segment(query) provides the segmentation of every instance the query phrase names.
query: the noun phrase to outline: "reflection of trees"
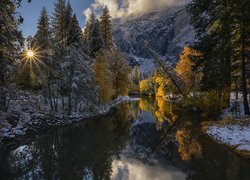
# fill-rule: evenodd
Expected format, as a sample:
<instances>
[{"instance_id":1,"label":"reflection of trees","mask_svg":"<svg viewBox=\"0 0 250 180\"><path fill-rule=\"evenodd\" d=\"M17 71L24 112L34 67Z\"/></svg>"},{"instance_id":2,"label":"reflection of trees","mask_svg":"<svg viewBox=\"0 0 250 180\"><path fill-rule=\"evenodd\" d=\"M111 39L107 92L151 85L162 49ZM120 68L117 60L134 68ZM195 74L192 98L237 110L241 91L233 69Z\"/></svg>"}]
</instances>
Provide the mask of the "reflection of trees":
<instances>
[{"instance_id":1,"label":"reflection of trees","mask_svg":"<svg viewBox=\"0 0 250 180\"><path fill-rule=\"evenodd\" d=\"M139 118L141 112L140 111L140 107L139 109L140 103L140 101L135 101L131 103L130 106L130 112L132 116L133 119L135 120Z\"/></svg>"},{"instance_id":2,"label":"reflection of trees","mask_svg":"<svg viewBox=\"0 0 250 180\"><path fill-rule=\"evenodd\" d=\"M197 139L193 133L192 133L190 125L188 125L188 122L185 122L183 127L176 131L176 137L177 142L178 140L179 146L178 152L180 153L182 160L186 161L191 159L192 156L201 156L201 146L197 140Z\"/></svg>"},{"instance_id":3,"label":"reflection of trees","mask_svg":"<svg viewBox=\"0 0 250 180\"><path fill-rule=\"evenodd\" d=\"M25 156L21 157L11 158L10 164L18 163L18 166L15 166L15 169L11 169L17 177L24 177L26 180L30 173L31 177L36 179L38 177L44 179L81 179L90 176L94 179L109 179L112 173L112 156L119 154L126 144L129 134L129 121L127 121L129 108L129 103L121 106L117 112L112 117L108 117L97 120L92 120L72 128L61 129L50 135L45 136L28 146L30 150L26 152L32 154L31 159L28 160L28 166L22 164L26 157ZM39 176L35 175L37 170L39 172Z\"/></svg>"},{"instance_id":4,"label":"reflection of trees","mask_svg":"<svg viewBox=\"0 0 250 180\"><path fill-rule=\"evenodd\" d=\"M142 111L152 111L153 110L152 106L153 102L153 100L151 100L148 98L141 98L139 106Z\"/></svg>"},{"instance_id":5,"label":"reflection of trees","mask_svg":"<svg viewBox=\"0 0 250 180\"><path fill-rule=\"evenodd\" d=\"M168 102L165 100L161 98L157 98L156 101L156 105L154 114L157 120L160 122L169 121L167 122L171 125L177 120L178 116L175 111L176 111L176 105Z\"/></svg>"},{"instance_id":6,"label":"reflection of trees","mask_svg":"<svg viewBox=\"0 0 250 180\"><path fill-rule=\"evenodd\" d=\"M178 116L176 112L177 107L176 106L175 104L167 102L167 101L161 98L152 99L148 98L142 98L140 101L139 106L142 111L151 111L152 113L158 121L158 122L163 123L161 122L167 121L171 125L177 120Z\"/></svg>"}]
</instances>

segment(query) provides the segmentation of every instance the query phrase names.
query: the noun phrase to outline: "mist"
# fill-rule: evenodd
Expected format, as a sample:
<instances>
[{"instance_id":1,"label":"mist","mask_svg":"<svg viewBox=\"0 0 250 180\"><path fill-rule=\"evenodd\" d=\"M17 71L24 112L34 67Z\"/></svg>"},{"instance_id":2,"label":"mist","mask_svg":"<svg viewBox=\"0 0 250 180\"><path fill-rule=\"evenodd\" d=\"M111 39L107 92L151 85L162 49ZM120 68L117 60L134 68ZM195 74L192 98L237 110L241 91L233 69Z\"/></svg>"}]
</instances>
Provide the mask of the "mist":
<instances>
[{"instance_id":1,"label":"mist","mask_svg":"<svg viewBox=\"0 0 250 180\"><path fill-rule=\"evenodd\" d=\"M109 7L111 16L114 18L119 18L126 17L130 15L140 15L146 13L150 11L159 9L163 7L170 6L183 5L191 1L189 0L156 0L158 1L152 0L95 0L95 1L91 6L91 7L85 10L84 13L87 18L91 12L91 11L96 12L104 7L105 5Z\"/></svg>"}]
</instances>

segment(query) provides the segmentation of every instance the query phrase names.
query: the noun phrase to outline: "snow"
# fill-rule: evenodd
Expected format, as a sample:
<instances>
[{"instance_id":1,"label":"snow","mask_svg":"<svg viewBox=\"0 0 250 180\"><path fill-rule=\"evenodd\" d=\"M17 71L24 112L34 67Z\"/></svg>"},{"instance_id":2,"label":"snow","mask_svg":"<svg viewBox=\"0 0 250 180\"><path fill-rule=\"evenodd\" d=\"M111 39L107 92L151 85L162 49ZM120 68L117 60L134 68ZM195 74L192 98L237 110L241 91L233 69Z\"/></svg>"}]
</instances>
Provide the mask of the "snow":
<instances>
[{"instance_id":1,"label":"snow","mask_svg":"<svg viewBox=\"0 0 250 180\"><path fill-rule=\"evenodd\" d=\"M32 96L28 98L26 97L21 97L16 100L11 102L10 111L6 113L0 112L0 147L3 140L7 140L14 139L27 134L27 132L32 133L38 133L42 130L48 130L54 127L57 127L63 125L67 125L79 122L85 120L99 117L107 114L115 107L122 103L132 101L138 101L140 98L132 98L128 96L121 96L109 103L105 104L101 104L96 107L92 112L77 112L73 113L69 116L61 112L51 112L43 107L40 107L42 104L36 96L31 97L33 96L29 95ZM35 101L38 104L34 104ZM34 105L39 106L38 108Z\"/></svg>"},{"instance_id":2,"label":"snow","mask_svg":"<svg viewBox=\"0 0 250 180\"><path fill-rule=\"evenodd\" d=\"M226 109L224 109L221 116L222 118L227 117L243 117L244 115L244 111L243 96L240 92L238 95L238 99L236 99L236 93L234 92L233 91L230 95L230 107ZM236 102L238 107L237 110L235 108L235 112L232 112L232 107L233 107Z\"/></svg>"},{"instance_id":3,"label":"snow","mask_svg":"<svg viewBox=\"0 0 250 180\"><path fill-rule=\"evenodd\" d=\"M246 151L250 151L250 124L246 126L244 126L237 124L234 125L228 124L226 126L220 127L216 125L213 125L209 127L206 131L207 134L214 139L224 144L226 144L235 147L239 150Z\"/></svg>"}]
</instances>

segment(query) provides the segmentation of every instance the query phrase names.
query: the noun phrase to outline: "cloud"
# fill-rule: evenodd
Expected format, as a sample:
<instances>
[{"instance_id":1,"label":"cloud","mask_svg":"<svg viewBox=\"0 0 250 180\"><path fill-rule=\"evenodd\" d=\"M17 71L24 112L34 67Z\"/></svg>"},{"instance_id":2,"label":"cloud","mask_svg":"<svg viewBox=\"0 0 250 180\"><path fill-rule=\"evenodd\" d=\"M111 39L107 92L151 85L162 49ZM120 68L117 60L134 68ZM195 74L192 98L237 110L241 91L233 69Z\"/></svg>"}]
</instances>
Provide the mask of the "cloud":
<instances>
[{"instance_id":1,"label":"cloud","mask_svg":"<svg viewBox=\"0 0 250 180\"><path fill-rule=\"evenodd\" d=\"M91 7L85 10L84 13L85 14L87 18L92 10L95 12L103 8L105 5L109 7L111 15L113 18L120 17L125 17L132 14L135 15L142 14L149 11L158 9L166 6L170 6L184 4L191 0L95 0L94 4L93 2L91 6Z\"/></svg>"}]
</instances>

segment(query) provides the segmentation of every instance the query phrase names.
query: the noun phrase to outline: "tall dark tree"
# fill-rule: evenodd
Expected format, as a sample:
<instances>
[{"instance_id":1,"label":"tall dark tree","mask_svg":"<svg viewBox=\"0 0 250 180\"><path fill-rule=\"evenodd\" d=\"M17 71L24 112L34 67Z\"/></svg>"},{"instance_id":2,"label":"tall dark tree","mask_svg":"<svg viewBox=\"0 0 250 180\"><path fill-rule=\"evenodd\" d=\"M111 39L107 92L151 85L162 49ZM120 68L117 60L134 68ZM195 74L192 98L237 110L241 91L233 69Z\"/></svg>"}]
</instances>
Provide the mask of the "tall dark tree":
<instances>
[{"instance_id":1,"label":"tall dark tree","mask_svg":"<svg viewBox=\"0 0 250 180\"><path fill-rule=\"evenodd\" d=\"M105 6L102 14L100 18L100 29L103 37L105 48L110 49L111 49L113 45L112 38L112 27L111 18L109 10L107 6Z\"/></svg>"},{"instance_id":2,"label":"tall dark tree","mask_svg":"<svg viewBox=\"0 0 250 180\"><path fill-rule=\"evenodd\" d=\"M233 54L234 63L238 65L238 71L236 67L236 71L242 72L241 73L241 84L243 95L244 106L244 110L246 115L250 114L248 101L247 96L248 92L247 91L247 74L249 73L249 69L247 67L247 61L249 60L250 50L250 1L248 0L241 0L237 1L229 0L229 9L231 13L231 15L230 19L232 19L233 29L232 33L233 35L232 41L234 56Z\"/></svg>"},{"instance_id":3,"label":"tall dark tree","mask_svg":"<svg viewBox=\"0 0 250 180\"><path fill-rule=\"evenodd\" d=\"M22 45L23 40L21 32L18 29L18 25L22 22L22 18L20 17L18 18L16 14L16 8L20 5L20 1L6 0L1 0L0 3L0 57L0 111L5 111L6 109L6 94L5 90L6 80L6 76L8 69L7 67L9 67L15 59L19 51L20 53L20 48Z\"/></svg>"},{"instance_id":4,"label":"tall dark tree","mask_svg":"<svg viewBox=\"0 0 250 180\"><path fill-rule=\"evenodd\" d=\"M88 18L86 22L86 25L84 29L84 36L83 34L84 40L84 44L87 50L88 50L88 54L89 54L90 42L91 28L92 30L96 20L96 18L94 13L92 12Z\"/></svg>"},{"instance_id":5,"label":"tall dark tree","mask_svg":"<svg viewBox=\"0 0 250 180\"><path fill-rule=\"evenodd\" d=\"M193 0L190 6L191 19L197 33L197 38L198 40L194 48L201 52L202 56L195 60L196 66L202 67L204 76L202 80L202 89L206 91L215 89L219 94L222 100L229 106L229 102L231 87L231 78L232 46L230 42L231 36L231 20L227 17L231 14L228 10L228 4L221 2L223 1L204 0L206 1L198 0Z\"/></svg>"},{"instance_id":6,"label":"tall dark tree","mask_svg":"<svg viewBox=\"0 0 250 180\"><path fill-rule=\"evenodd\" d=\"M42 86L44 90L45 101L48 96L50 104L52 110L53 109L52 94L52 84L54 71L53 69L55 68L54 65L52 58L53 50L53 45L52 40L51 29L50 25L49 18L46 8L44 7L41 11L41 12L40 16L38 20L37 31L34 37L35 44L35 48L37 48L39 52L40 57L39 58L42 63L40 64L42 71L43 74L40 75L40 79L42 79Z\"/></svg>"},{"instance_id":7,"label":"tall dark tree","mask_svg":"<svg viewBox=\"0 0 250 180\"><path fill-rule=\"evenodd\" d=\"M249 114L249 107L247 97L247 62L249 51L249 21L250 1L246 0L237 1L227 0L222 1L220 0L193 0L190 6L191 19L197 33L198 42L196 43L195 48L201 52L203 56L196 61L197 66L202 67L204 76L203 81L203 90L217 89L223 99L229 101L229 94L231 90L231 87L233 72L241 72L241 82L243 94L245 114Z\"/></svg>"},{"instance_id":8,"label":"tall dark tree","mask_svg":"<svg viewBox=\"0 0 250 180\"><path fill-rule=\"evenodd\" d=\"M89 46L90 55L91 57L95 57L98 52L103 48L104 48L104 43L103 38L101 33L100 28L99 20L95 20L93 27L90 29Z\"/></svg>"},{"instance_id":9,"label":"tall dark tree","mask_svg":"<svg viewBox=\"0 0 250 180\"><path fill-rule=\"evenodd\" d=\"M70 43L69 41L71 34L69 32L71 27L70 27L72 22L73 16L73 10L71 5L69 1L68 2L66 6L64 17L65 27L66 25L65 29L66 33L65 32L66 40L66 45L68 45L69 47Z\"/></svg>"},{"instance_id":10,"label":"tall dark tree","mask_svg":"<svg viewBox=\"0 0 250 180\"><path fill-rule=\"evenodd\" d=\"M67 39L66 40L67 28L68 24L66 24L66 18L65 20L66 11L66 7L65 0L57 0L57 2L55 4L54 12L52 22L52 30L54 38L55 43L58 44L65 44Z\"/></svg>"},{"instance_id":11,"label":"tall dark tree","mask_svg":"<svg viewBox=\"0 0 250 180\"><path fill-rule=\"evenodd\" d=\"M78 21L76 15L74 14L71 20L69 28L69 44L75 44L79 46L81 47L79 48L85 49L84 47L84 43L83 34Z\"/></svg>"}]
</instances>

